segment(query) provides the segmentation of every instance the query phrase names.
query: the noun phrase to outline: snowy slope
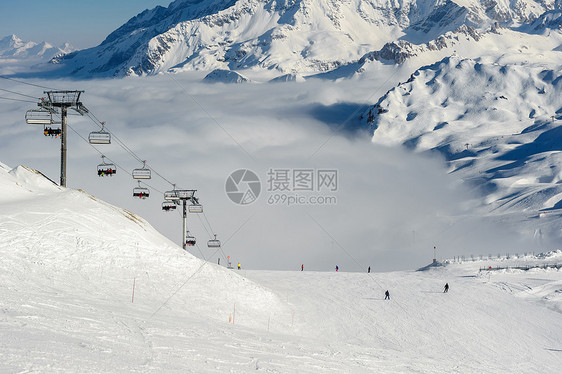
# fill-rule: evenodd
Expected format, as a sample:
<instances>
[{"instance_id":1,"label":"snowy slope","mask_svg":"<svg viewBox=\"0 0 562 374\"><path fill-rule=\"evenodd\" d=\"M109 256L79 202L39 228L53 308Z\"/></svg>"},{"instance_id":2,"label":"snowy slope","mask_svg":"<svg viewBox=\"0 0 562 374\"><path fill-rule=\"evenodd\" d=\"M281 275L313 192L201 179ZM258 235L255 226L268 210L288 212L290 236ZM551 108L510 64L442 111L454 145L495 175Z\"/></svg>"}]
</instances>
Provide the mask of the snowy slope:
<instances>
[{"instance_id":1,"label":"snowy slope","mask_svg":"<svg viewBox=\"0 0 562 374\"><path fill-rule=\"evenodd\" d=\"M449 161L450 171L471 182L483 192L491 209L498 213L520 211L536 212L546 209L559 209L561 192L560 185L560 125L562 106L562 85L560 52L544 52L542 61L535 63L527 62L525 55L519 55L519 61L512 60L515 55L507 55L495 61L463 59L451 57L416 71L409 80L390 90L365 116L373 131L373 142L391 145L402 144L417 151L437 150Z\"/></svg>"},{"instance_id":2,"label":"snowy slope","mask_svg":"<svg viewBox=\"0 0 562 374\"><path fill-rule=\"evenodd\" d=\"M224 1L212 0L177 0L166 8L160 7L144 11L113 32L99 46L57 58L52 61L62 66L58 74L70 74L78 76L114 76L154 74L165 71L260 68L273 69L286 73L315 73L327 71L357 60L368 52L379 49L386 43L401 37L416 44L425 43L464 25L486 29L497 21L510 25L533 21L543 13L556 7L554 0L535 1L531 0L519 0L508 2L492 2L481 0L451 1L431 0L405 0L393 3L377 0L353 0L344 2L333 0L310 1L302 0L291 1L251 0Z\"/></svg>"},{"instance_id":3,"label":"snowy slope","mask_svg":"<svg viewBox=\"0 0 562 374\"><path fill-rule=\"evenodd\" d=\"M260 371L282 373L368 373L372 372L391 373L425 372L554 373L559 366L562 344L561 271L553 269L477 271L485 266L562 263L561 251L543 255L480 260L473 262L445 262L446 266L423 272L371 273L299 272L243 271L229 270L196 260L160 236L143 219L79 191L59 188L32 170L22 167L12 169L0 164L0 231L0 250L3 258L0 268L0 372L154 372L241 373ZM445 281L451 285L448 295L441 292ZM382 300L385 289L390 290L391 301Z\"/></svg>"},{"instance_id":4,"label":"snowy slope","mask_svg":"<svg viewBox=\"0 0 562 374\"><path fill-rule=\"evenodd\" d=\"M189 325L199 320L227 322L235 304L240 315L235 317L238 325L252 326L256 315L284 309L278 297L261 287L224 268L205 263L188 254L155 231L146 221L132 213L100 201L82 191L60 188L34 171L21 166L12 170L0 164L0 188L2 192L0 220L2 262L0 266L0 280L2 288L0 371L20 369L91 371L119 370L120 366L111 361L98 361L100 354L134 362L146 353L146 342L140 348L129 344L133 341L142 342L143 330L151 324L141 326L141 321L160 321L159 316L172 316ZM106 369L91 365L97 362Z\"/></svg>"}]
</instances>

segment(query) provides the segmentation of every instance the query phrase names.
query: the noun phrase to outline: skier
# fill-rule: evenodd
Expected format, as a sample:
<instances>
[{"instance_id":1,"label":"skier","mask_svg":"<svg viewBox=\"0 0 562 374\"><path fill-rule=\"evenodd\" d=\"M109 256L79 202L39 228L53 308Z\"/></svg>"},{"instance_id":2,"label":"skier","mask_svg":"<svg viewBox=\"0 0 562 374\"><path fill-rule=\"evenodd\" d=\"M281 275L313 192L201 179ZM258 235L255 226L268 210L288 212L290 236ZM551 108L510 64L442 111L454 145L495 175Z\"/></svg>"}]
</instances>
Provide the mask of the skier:
<instances>
[{"instance_id":1,"label":"skier","mask_svg":"<svg viewBox=\"0 0 562 374\"><path fill-rule=\"evenodd\" d=\"M444 287L444 291L442 292L447 293L448 292L449 286L447 282Z\"/></svg>"},{"instance_id":2,"label":"skier","mask_svg":"<svg viewBox=\"0 0 562 374\"><path fill-rule=\"evenodd\" d=\"M238 271L239 269L240 271L241 267L240 261L237 266L238 266Z\"/></svg>"},{"instance_id":3,"label":"skier","mask_svg":"<svg viewBox=\"0 0 562 374\"><path fill-rule=\"evenodd\" d=\"M301 271L305 270L304 269L304 264L302 264L301 267Z\"/></svg>"},{"instance_id":4,"label":"skier","mask_svg":"<svg viewBox=\"0 0 562 374\"><path fill-rule=\"evenodd\" d=\"M337 271L335 272L338 272L339 268L336 264L335 270Z\"/></svg>"},{"instance_id":5,"label":"skier","mask_svg":"<svg viewBox=\"0 0 562 374\"><path fill-rule=\"evenodd\" d=\"M385 301L386 299L390 300L390 295L388 290L386 290L385 295Z\"/></svg>"},{"instance_id":6,"label":"skier","mask_svg":"<svg viewBox=\"0 0 562 374\"><path fill-rule=\"evenodd\" d=\"M369 265L368 270L368 272L369 274L371 269Z\"/></svg>"}]
</instances>

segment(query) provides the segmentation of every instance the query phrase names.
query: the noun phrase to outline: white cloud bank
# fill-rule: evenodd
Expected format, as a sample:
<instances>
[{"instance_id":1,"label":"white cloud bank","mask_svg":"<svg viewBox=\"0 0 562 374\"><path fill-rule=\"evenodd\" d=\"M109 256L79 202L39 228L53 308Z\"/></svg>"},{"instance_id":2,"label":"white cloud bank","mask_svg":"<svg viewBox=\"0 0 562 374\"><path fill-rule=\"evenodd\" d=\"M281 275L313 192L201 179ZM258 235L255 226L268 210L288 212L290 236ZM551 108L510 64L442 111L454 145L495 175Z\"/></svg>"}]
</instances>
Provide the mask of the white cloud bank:
<instances>
[{"instance_id":1,"label":"white cloud bank","mask_svg":"<svg viewBox=\"0 0 562 374\"><path fill-rule=\"evenodd\" d=\"M81 100L101 121L154 169L181 188L196 189L213 230L224 243L223 253L247 268L274 269L298 269L302 263L308 269L327 270L339 265L342 270L363 271L370 265L375 270L411 269L427 264L433 256L433 246L437 246L439 258L463 255L532 251L533 237L516 233L522 225L500 225L496 221L482 217L479 198L464 188L461 182L448 175L440 159L430 159L398 149L374 145L361 133L334 130L354 112L377 100L372 94L381 90L380 82L320 82L232 85L201 83L201 74L192 74L136 79L81 81L43 81L38 83L48 87L86 90ZM83 189L102 199L142 215L167 237L179 243L181 239L181 216L176 212L166 213L161 210L162 192L173 188L154 174L149 184L153 195L143 202L133 199L132 190L136 182L120 168L114 178L98 178L95 167L102 161L98 153L74 133L70 132L67 186ZM59 177L59 142L43 136L40 126L25 125L24 112L34 104L1 100L3 138L0 142L0 161L12 166L22 164L39 170L57 182ZM338 170L338 190L329 195L337 198L337 204L322 206L272 206L267 203L267 173L270 168L285 169L298 168ZM224 191L225 180L231 172L241 168L252 169L262 179L262 196L252 205L238 206L230 201ZM205 247L209 236L203 226L204 216L189 215L189 229L198 239L200 249L192 248L195 255L209 257L214 252ZM114 142L110 145L96 147L121 167L128 170L142 166ZM68 124L84 137L97 128L88 118L71 116ZM35 96L42 96L42 89L13 82L3 82L2 87ZM216 262L220 252L209 260ZM355 124L353 117L346 125Z\"/></svg>"}]
</instances>

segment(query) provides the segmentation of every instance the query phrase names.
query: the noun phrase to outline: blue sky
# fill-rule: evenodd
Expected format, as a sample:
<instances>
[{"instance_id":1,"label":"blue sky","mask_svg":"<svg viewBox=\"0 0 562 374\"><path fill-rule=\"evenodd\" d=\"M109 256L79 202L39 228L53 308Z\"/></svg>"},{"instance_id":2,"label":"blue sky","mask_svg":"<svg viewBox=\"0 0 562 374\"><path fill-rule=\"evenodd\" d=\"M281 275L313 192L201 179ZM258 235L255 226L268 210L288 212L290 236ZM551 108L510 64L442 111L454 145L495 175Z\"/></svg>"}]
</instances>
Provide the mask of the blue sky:
<instances>
[{"instance_id":1,"label":"blue sky","mask_svg":"<svg viewBox=\"0 0 562 374\"><path fill-rule=\"evenodd\" d=\"M104 40L107 35L131 18L146 9L151 9L159 5L167 7L173 0L98 0L94 1L72 0L0 0L0 38L14 34L26 41L46 41L56 45L68 42L80 49L96 46Z\"/></svg>"}]
</instances>

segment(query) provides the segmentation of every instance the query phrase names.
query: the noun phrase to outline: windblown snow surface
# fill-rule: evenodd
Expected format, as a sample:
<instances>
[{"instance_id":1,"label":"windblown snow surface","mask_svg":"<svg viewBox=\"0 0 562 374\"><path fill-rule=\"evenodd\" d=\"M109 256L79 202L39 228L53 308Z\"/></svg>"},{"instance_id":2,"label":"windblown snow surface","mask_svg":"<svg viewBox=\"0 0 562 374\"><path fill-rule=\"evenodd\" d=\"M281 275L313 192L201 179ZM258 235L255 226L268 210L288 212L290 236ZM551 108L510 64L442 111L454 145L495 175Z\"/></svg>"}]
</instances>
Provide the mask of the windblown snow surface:
<instances>
[{"instance_id":1,"label":"windblown snow surface","mask_svg":"<svg viewBox=\"0 0 562 374\"><path fill-rule=\"evenodd\" d=\"M0 372L145 372L242 373L246 372L291 373L452 373L557 373L562 359L562 275L556 268L479 271L480 268L562 263L562 251L543 254L460 262L449 261L425 271L408 271L385 273L310 272L230 270L195 258L156 232L146 221L136 215L106 203L82 191L60 188L32 169L20 166L12 169L0 163L0 348ZM385 289L390 291L391 301L382 300ZM446 281L451 287L447 294L441 292Z\"/></svg>"}]
</instances>

